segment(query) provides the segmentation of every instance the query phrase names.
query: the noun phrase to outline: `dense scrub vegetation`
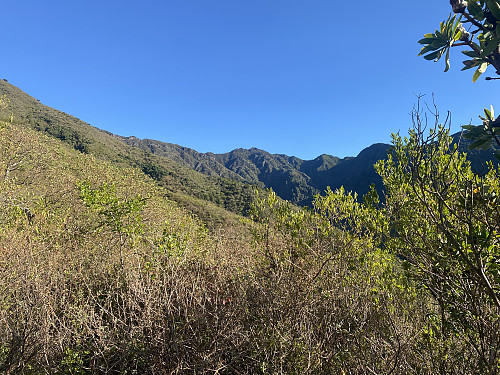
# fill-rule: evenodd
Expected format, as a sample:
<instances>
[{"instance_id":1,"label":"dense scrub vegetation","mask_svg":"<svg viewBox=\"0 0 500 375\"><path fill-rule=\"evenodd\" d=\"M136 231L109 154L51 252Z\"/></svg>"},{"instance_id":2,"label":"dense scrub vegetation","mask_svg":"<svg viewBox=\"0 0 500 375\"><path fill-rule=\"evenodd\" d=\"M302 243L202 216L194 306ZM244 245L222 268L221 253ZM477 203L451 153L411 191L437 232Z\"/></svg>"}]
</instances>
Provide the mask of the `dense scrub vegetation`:
<instances>
[{"instance_id":1,"label":"dense scrub vegetation","mask_svg":"<svg viewBox=\"0 0 500 375\"><path fill-rule=\"evenodd\" d=\"M500 374L500 171L496 165L475 160L472 169L459 139L450 137L437 112L425 115L418 106L413 113L413 127L406 138L394 134L391 152L374 167L383 181L383 196L374 187L361 199L342 188L316 196L309 208L300 208L278 197L274 191L249 193L250 184L198 174L180 164L128 145L118 138L43 105L1 80L0 90L12 97L0 99L0 372L8 374ZM451 46L469 46L467 68L476 67L475 80L492 64L498 72L500 4L496 1L452 1L453 11L460 14L478 29L469 34L453 16L420 41L427 59L447 58ZM499 142L500 125L492 110L485 110L482 126L466 126L473 147L485 150ZM325 157L309 165L301 164L302 172L322 172L339 161ZM257 172L250 166L244 173ZM246 219L235 213L248 213ZM305 176L290 174L297 180Z\"/></svg>"},{"instance_id":2,"label":"dense scrub vegetation","mask_svg":"<svg viewBox=\"0 0 500 375\"><path fill-rule=\"evenodd\" d=\"M211 230L172 200L143 167L135 168L100 160L6 117L0 128L0 371L9 374L187 373L264 374L463 374L499 372L500 260L499 171L490 164L485 175L475 175L436 117L436 128L427 139L422 130L421 111L415 110L415 126L406 140L394 135L394 147L387 159L376 166L384 182L386 195L380 198L374 189L361 201L342 189L316 197L312 209L302 209L280 199L274 192L256 194L248 220L224 222Z\"/></svg>"}]
</instances>

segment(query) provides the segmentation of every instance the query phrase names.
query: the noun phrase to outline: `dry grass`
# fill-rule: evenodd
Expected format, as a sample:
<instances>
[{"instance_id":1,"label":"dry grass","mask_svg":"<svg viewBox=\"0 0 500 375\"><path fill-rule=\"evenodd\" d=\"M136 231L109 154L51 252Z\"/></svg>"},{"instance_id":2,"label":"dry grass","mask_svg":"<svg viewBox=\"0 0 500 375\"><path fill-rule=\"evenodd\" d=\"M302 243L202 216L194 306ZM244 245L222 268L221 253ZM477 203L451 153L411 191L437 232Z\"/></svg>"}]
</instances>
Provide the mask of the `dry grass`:
<instances>
[{"instance_id":1,"label":"dry grass","mask_svg":"<svg viewBox=\"0 0 500 375\"><path fill-rule=\"evenodd\" d=\"M325 236L306 218L299 227L301 236L271 220L266 225L234 223L210 232L187 212L165 199L162 191L135 170L118 168L63 148L58 143L12 125L5 125L0 134L3 173L9 160L23 160L23 167L12 171L0 184L0 368L6 374L392 374L431 374L440 372L439 350L421 340L427 325L426 315L435 311L424 294L404 282L396 260L373 246L370 240L335 231ZM82 180L97 190L106 183L113 186L115 205L146 196L145 205L136 212L120 214L126 231L106 224L99 210L85 205L78 187ZM15 148L11 140L15 132L17 141Z\"/></svg>"}]
</instances>

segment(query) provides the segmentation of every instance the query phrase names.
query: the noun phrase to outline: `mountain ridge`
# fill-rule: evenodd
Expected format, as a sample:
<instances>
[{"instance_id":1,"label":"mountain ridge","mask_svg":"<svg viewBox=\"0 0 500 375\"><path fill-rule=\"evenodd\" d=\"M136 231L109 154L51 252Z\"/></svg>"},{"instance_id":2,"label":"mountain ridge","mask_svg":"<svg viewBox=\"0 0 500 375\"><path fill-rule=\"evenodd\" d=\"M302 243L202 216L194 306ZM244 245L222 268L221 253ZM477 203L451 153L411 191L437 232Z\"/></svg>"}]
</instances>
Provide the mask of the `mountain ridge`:
<instances>
[{"instance_id":1,"label":"mountain ridge","mask_svg":"<svg viewBox=\"0 0 500 375\"><path fill-rule=\"evenodd\" d=\"M256 188L271 188L282 198L303 206L311 204L314 196L322 193L329 187L334 190L343 186L346 191L356 192L359 198L366 193L373 183L379 193L383 193L382 180L375 171L374 164L379 160L385 159L391 146L384 143L375 143L361 150L357 156L341 158L323 153L311 161L283 154L273 154L255 147L248 149L238 148L226 153L202 153L187 147L151 139L117 135L105 130L99 129L72 116L44 105L15 86L0 80L0 94L6 95L11 101L9 106L16 120L27 123L31 127L69 144L80 152L89 153L118 164L137 167L164 186L180 201L189 201L189 196L215 203L221 207L237 213L245 213L251 205L251 192ZM461 138L460 133L452 135L462 151L466 151L474 169L480 172L484 167L484 161L493 160L493 151L467 150L470 141Z\"/></svg>"},{"instance_id":2,"label":"mountain ridge","mask_svg":"<svg viewBox=\"0 0 500 375\"><path fill-rule=\"evenodd\" d=\"M128 145L111 132L97 128L71 115L45 105L17 87L0 79L0 96L5 95L8 100L5 112L7 117L12 116L14 123L25 126L58 139L75 149L83 153L91 154L100 159L111 162L118 166L129 166L137 168L155 180L161 186L165 188L168 197L188 209L206 222L215 221L224 221L226 216L223 210L213 210L211 205L206 202L213 203L223 209L239 214L244 214L250 207L255 187L247 183L225 178L205 175L174 161ZM11 120L7 118L2 120Z\"/></svg>"},{"instance_id":3,"label":"mountain ridge","mask_svg":"<svg viewBox=\"0 0 500 375\"><path fill-rule=\"evenodd\" d=\"M283 154L273 154L255 147L248 149L238 148L226 153L201 153L189 148L170 143L149 139L140 139L134 136L125 137L117 136L128 144L171 159L202 173L240 180L263 187L271 188L281 197L300 205L309 205L314 195L324 192L328 186L334 190L342 186L349 191L355 191L360 195L366 193L372 183L381 188L381 180L374 170L373 166L377 160L385 158L390 145L381 143L372 145L364 149L355 157L340 158L329 154L322 154L311 160L304 160L297 157Z\"/></svg>"}]
</instances>

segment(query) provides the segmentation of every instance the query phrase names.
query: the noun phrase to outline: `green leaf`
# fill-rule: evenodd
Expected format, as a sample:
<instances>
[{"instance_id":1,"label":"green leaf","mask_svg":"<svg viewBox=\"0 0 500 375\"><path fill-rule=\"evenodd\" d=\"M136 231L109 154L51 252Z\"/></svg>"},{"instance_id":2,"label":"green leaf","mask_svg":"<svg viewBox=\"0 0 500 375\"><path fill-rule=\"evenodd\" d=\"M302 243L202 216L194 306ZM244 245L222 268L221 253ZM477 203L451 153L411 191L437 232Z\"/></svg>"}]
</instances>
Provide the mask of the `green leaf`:
<instances>
[{"instance_id":1,"label":"green leaf","mask_svg":"<svg viewBox=\"0 0 500 375\"><path fill-rule=\"evenodd\" d=\"M488 1L487 0L487 5L492 15L498 20L500 20L500 5L495 1L490 1L492 0Z\"/></svg>"},{"instance_id":2,"label":"green leaf","mask_svg":"<svg viewBox=\"0 0 500 375\"><path fill-rule=\"evenodd\" d=\"M492 110L484 109L485 116L489 121L493 121L494 120L494 116L492 112L493 112L493 107L491 106L490 105L491 109Z\"/></svg>"},{"instance_id":3,"label":"green leaf","mask_svg":"<svg viewBox=\"0 0 500 375\"><path fill-rule=\"evenodd\" d=\"M466 63L470 61L463 61L465 62L462 62L466 65L460 70L463 71L473 68L476 65L469 65L465 64Z\"/></svg>"},{"instance_id":4,"label":"green leaf","mask_svg":"<svg viewBox=\"0 0 500 375\"><path fill-rule=\"evenodd\" d=\"M485 151L489 149L491 147L492 139L488 139L490 140L485 141L482 147L482 150Z\"/></svg>"},{"instance_id":5,"label":"green leaf","mask_svg":"<svg viewBox=\"0 0 500 375\"><path fill-rule=\"evenodd\" d=\"M418 55L419 56L426 54L428 52L436 50L440 48L442 48L442 46L440 47L433 47L432 45L428 45L424 47L423 47Z\"/></svg>"},{"instance_id":6,"label":"green leaf","mask_svg":"<svg viewBox=\"0 0 500 375\"><path fill-rule=\"evenodd\" d=\"M449 56L450 52L450 48L447 48L445 59L445 68L444 72L447 72L448 71L450 67Z\"/></svg>"},{"instance_id":7,"label":"green leaf","mask_svg":"<svg viewBox=\"0 0 500 375\"><path fill-rule=\"evenodd\" d=\"M471 130L477 127L473 125L462 125L461 127L464 129L469 130Z\"/></svg>"},{"instance_id":8,"label":"green leaf","mask_svg":"<svg viewBox=\"0 0 500 375\"><path fill-rule=\"evenodd\" d=\"M471 140L475 139L475 136L469 133L466 133L462 136L466 139Z\"/></svg>"},{"instance_id":9,"label":"green leaf","mask_svg":"<svg viewBox=\"0 0 500 375\"><path fill-rule=\"evenodd\" d=\"M478 14L483 12L482 8L477 4L477 1L473 0L469 0L468 3L467 8L470 14L476 19Z\"/></svg>"},{"instance_id":10,"label":"green leaf","mask_svg":"<svg viewBox=\"0 0 500 375\"><path fill-rule=\"evenodd\" d=\"M465 70L470 69L479 65L482 61L480 60L465 60L467 61L463 61L464 66L465 65L462 69L462 71Z\"/></svg>"},{"instance_id":11,"label":"green leaf","mask_svg":"<svg viewBox=\"0 0 500 375\"><path fill-rule=\"evenodd\" d=\"M430 34L434 36L433 37L427 37L419 40L418 43L421 44L432 44L436 39L433 34Z\"/></svg>"},{"instance_id":12,"label":"green leaf","mask_svg":"<svg viewBox=\"0 0 500 375\"><path fill-rule=\"evenodd\" d=\"M429 54L423 57L427 60L431 60L438 61L442 56L444 54L445 48L439 50Z\"/></svg>"},{"instance_id":13,"label":"green leaf","mask_svg":"<svg viewBox=\"0 0 500 375\"><path fill-rule=\"evenodd\" d=\"M489 41L488 43L481 53L480 57L485 57L489 55L497 49L500 44L500 37Z\"/></svg>"},{"instance_id":14,"label":"green leaf","mask_svg":"<svg viewBox=\"0 0 500 375\"><path fill-rule=\"evenodd\" d=\"M438 39L437 38L434 42L429 45L434 49L436 49L448 45L448 43L446 41Z\"/></svg>"},{"instance_id":15,"label":"green leaf","mask_svg":"<svg viewBox=\"0 0 500 375\"><path fill-rule=\"evenodd\" d=\"M476 50L480 50L481 49L479 45L477 43L473 42L471 42L471 44L474 48L475 47Z\"/></svg>"},{"instance_id":16,"label":"green leaf","mask_svg":"<svg viewBox=\"0 0 500 375\"><path fill-rule=\"evenodd\" d=\"M484 132L484 127L482 126L477 126L476 129L472 129L468 131L464 134L464 137L468 139L478 139Z\"/></svg>"},{"instance_id":17,"label":"green leaf","mask_svg":"<svg viewBox=\"0 0 500 375\"><path fill-rule=\"evenodd\" d=\"M473 82L476 82L479 77L484 73L488 65L488 63L483 62L476 71L473 76Z\"/></svg>"},{"instance_id":18,"label":"green leaf","mask_svg":"<svg viewBox=\"0 0 500 375\"><path fill-rule=\"evenodd\" d=\"M479 53L475 52L477 51L472 50L470 51L460 51L467 56L472 58L477 57L479 57Z\"/></svg>"},{"instance_id":19,"label":"green leaf","mask_svg":"<svg viewBox=\"0 0 500 375\"><path fill-rule=\"evenodd\" d=\"M452 31L451 35L455 41L459 39L461 34L462 33L457 33L457 30L458 28L461 24L461 20L462 16L460 16L454 23L451 31Z\"/></svg>"},{"instance_id":20,"label":"green leaf","mask_svg":"<svg viewBox=\"0 0 500 375\"><path fill-rule=\"evenodd\" d=\"M431 46L430 45L426 45L428 46L423 47L418 55L419 56L426 54L426 53L431 51L433 50Z\"/></svg>"},{"instance_id":21,"label":"green leaf","mask_svg":"<svg viewBox=\"0 0 500 375\"><path fill-rule=\"evenodd\" d=\"M481 148L484 150L488 149L490 147L491 143L491 138L484 140L481 139L474 142L468 147L471 149L477 149Z\"/></svg>"},{"instance_id":22,"label":"green leaf","mask_svg":"<svg viewBox=\"0 0 500 375\"><path fill-rule=\"evenodd\" d=\"M453 28L453 23L455 19L455 17L454 15L450 22L450 16L448 19L445 25L444 31L444 35L448 36L450 35Z\"/></svg>"},{"instance_id":23,"label":"green leaf","mask_svg":"<svg viewBox=\"0 0 500 375\"><path fill-rule=\"evenodd\" d=\"M489 135L487 134L485 134L484 126L476 126L475 128L468 131L464 134L464 137L468 139L472 139L476 140L483 139L483 140L487 138L480 138L483 137L489 137Z\"/></svg>"},{"instance_id":24,"label":"green leaf","mask_svg":"<svg viewBox=\"0 0 500 375\"><path fill-rule=\"evenodd\" d=\"M496 159L500 160L500 152L499 154L498 152L494 154L495 158L498 158Z\"/></svg>"}]
</instances>

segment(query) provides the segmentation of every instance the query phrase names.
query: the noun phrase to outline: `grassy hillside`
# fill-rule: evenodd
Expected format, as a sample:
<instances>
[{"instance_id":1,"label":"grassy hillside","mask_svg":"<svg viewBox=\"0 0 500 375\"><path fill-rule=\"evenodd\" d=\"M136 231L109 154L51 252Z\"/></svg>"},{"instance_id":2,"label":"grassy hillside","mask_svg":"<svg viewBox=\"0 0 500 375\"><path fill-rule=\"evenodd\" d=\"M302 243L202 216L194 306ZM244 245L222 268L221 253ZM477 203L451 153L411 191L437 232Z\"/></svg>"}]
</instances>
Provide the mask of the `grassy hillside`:
<instances>
[{"instance_id":1,"label":"grassy hillside","mask_svg":"<svg viewBox=\"0 0 500 375\"><path fill-rule=\"evenodd\" d=\"M172 160L140 149L126 144L118 137L108 132L96 128L72 116L42 104L37 100L7 82L0 80L0 95L4 95L9 99L8 106L4 112L4 120L13 114L14 123L34 129L62 141L78 151L93 155L99 159L111 162L117 165L136 167L154 179L166 189L170 198L176 200L181 204L189 202L190 209L208 222L225 220L224 210L215 209L212 203L224 209L240 214L244 213L248 210L252 197L254 187L247 184L216 176L206 176Z\"/></svg>"},{"instance_id":2,"label":"grassy hillside","mask_svg":"<svg viewBox=\"0 0 500 375\"><path fill-rule=\"evenodd\" d=\"M185 193L197 186L187 173L151 180L159 165L151 163L147 175L137 160L163 160L118 140L115 151L101 150L112 135L73 121L84 129L72 138L55 134L56 124L64 125L67 117L51 121L42 133L31 116L11 121L10 113L4 111L0 129L0 373L10 374L354 374L499 374L500 350L498 343L500 214L498 210L499 170L490 169L482 178L473 174L444 131L428 142L414 134L411 142L395 139L395 157L376 165L388 194L383 204L374 193L361 203L341 189L316 198L312 209L303 209L281 199L273 192L256 194L246 221ZM296 158L255 156L254 161L272 172L284 164L322 173L381 154L385 145L374 145L366 155L340 163L327 156L305 164ZM224 225L210 230L190 212L198 210L224 218ZM239 183L225 179L227 191L219 193L241 204L232 191ZM89 139L84 153L72 139ZM190 170L176 163L180 171Z\"/></svg>"},{"instance_id":3,"label":"grassy hillside","mask_svg":"<svg viewBox=\"0 0 500 375\"><path fill-rule=\"evenodd\" d=\"M346 238L337 237L334 231L325 236L309 230L315 226L313 217L303 216L297 223L302 239L293 234L295 229L284 224L301 211L281 200L260 200L252 213L256 221L246 227L226 227L211 235L200 222L165 196L163 189L137 169L108 162L70 148L64 143L38 131L11 123L1 123L0 132L0 372L8 374L112 374L132 373L151 374L174 373L183 374L206 373L245 374L298 373L302 374L335 373L349 369L362 374L365 367L377 365L378 370L387 369L378 353L384 344L377 336L377 330L406 322L406 318L395 309L381 311L367 300L374 288L385 288L382 276L385 269L373 267L386 256L369 254L370 241L362 240L356 245ZM370 338L375 344L372 348L357 349L353 342ZM409 339L421 323L412 317L414 324L408 334ZM332 246L338 249L334 262L328 249ZM364 355L364 363L358 363L359 355ZM357 270L347 267L355 261ZM414 309L410 303L404 312Z\"/></svg>"}]
</instances>

